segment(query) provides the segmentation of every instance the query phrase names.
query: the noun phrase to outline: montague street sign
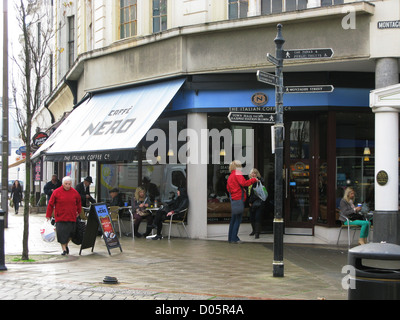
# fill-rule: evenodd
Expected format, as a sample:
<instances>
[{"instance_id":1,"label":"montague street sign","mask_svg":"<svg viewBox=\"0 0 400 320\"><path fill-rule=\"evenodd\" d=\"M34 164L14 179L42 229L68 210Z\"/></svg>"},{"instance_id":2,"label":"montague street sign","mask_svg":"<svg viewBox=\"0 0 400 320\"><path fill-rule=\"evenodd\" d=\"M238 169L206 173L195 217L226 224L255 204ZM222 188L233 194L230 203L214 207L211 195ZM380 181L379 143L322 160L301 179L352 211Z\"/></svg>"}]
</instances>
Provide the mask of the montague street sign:
<instances>
[{"instance_id":1,"label":"montague street sign","mask_svg":"<svg viewBox=\"0 0 400 320\"><path fill-rule=\"evenodd\" d=\"M285 94L296 93L329 93L333 92L334 88L332 85L315 85L311 86L285 86L284 88L284 92Z\"/></svg>"}]
</instances>

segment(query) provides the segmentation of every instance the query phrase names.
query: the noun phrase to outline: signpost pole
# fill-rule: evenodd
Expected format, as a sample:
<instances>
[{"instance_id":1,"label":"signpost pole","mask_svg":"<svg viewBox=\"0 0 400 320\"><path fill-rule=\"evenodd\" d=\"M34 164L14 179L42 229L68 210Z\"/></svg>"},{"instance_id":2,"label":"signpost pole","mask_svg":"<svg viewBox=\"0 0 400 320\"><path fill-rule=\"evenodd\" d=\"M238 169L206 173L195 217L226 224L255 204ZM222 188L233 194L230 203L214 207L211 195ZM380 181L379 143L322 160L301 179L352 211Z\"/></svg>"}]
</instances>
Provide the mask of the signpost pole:
<instances>
[{"instance_id":1,"label":"signpost pole","mask_svg":"<svg viewBox=\"0 0 400 320\"><path fill-rule=\"evenodd\" d=\"M275 87L276 105L276 120L274 128L275 132L275 209L273 225L274 238L273 249L274 256L273 261L273 277L284 277L283 246L283 235L284 231L283 208L283 143L284 135L283 112L283 45L285 41L282 36L282 25L278 23L277 30L277 35L274 41L276 45L276 57L279 62L275 69L275 74L279 79L278 85Z\"/></svg>"}]
</instances>

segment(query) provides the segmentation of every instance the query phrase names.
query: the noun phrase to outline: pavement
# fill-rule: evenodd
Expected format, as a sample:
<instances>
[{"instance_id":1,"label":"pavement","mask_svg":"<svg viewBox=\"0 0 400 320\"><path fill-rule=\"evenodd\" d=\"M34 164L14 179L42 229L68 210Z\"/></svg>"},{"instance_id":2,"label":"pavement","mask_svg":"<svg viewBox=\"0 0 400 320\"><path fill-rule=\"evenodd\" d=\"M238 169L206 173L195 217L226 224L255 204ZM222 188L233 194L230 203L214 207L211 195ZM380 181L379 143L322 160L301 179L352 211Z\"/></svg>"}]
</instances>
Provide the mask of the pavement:
<instances>
[{"instance_id":1,"label":"pavement","mask_svg":"<svg viewBox=\"0 0 400 320\"><path fill-rule=\"evenodd\" d=\"M25 263L10 260L13 255L20 257L22 251L23 217L21 213L16 216L10 208L8 226L4 231L5 237L6 271L0 271L0 300L172 300L212 301L229 300L347 300L347 290L342 288L343 266L347 264L347 247L341 247L316 244L284 244L284 277L273 277L272 271L273 251L273 243L246 241L240 244L231 244L226 241L175 238L158 240L134 239L124 236L120 238L122 252L117 248L112 249L110 256L102 238L97 236L93 252L85 248L79 256L80 246L70 243L70 256L61 256L61 247L56 241L49 243L43 241L38 230L45 220L45 214L31 214L29 221L29 257L37 261ZM117 278L118 284L106 284L102 281L108 276Z\"/></svg>"}]
</instances>

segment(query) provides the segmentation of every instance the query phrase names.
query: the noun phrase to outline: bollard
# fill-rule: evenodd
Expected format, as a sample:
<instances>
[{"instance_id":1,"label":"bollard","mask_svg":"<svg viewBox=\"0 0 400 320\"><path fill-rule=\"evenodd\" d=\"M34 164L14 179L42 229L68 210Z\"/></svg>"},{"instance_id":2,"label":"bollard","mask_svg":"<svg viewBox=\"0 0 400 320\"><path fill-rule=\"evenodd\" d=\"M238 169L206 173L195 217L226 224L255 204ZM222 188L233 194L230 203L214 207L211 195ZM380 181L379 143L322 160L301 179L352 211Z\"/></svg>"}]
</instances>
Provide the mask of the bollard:
<instances>
[{"instance_id":1,"label":"bollard","mask_svg":"<svg viewBox=\"0 0 400 320\"><path fill-rule=\"evenodd\" d=\"M5 264L4 243L4 225L5 211L1 209L0 210L0 271L4 271L8 269L6 268Z\"/></svg>"}]
</instances>

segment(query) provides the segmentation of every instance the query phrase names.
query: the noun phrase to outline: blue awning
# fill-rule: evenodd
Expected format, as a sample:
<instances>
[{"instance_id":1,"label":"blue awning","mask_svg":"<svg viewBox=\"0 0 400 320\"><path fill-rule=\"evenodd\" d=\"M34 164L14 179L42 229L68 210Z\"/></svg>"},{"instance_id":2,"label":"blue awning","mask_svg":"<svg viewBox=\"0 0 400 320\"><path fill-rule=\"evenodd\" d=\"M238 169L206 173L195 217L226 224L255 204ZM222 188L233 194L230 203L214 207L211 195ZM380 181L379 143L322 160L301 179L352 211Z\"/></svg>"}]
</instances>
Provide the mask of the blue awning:
<instances>
[{"instance_id":1,"label":"blue awning","mask_svg":"<svg viewBox=\"0 0 400 320\"><path fill-rule=\"evenodd\" d=\"M133 150L152 126L173 98L186 80L178 79L165 82L152 84L143 86L104 93L96 94L89 100L75 109L40 148L32 158L42 155L46 155L46 161L113 161L130 160L133 156Z\"/></svg>"}]
</instances>

